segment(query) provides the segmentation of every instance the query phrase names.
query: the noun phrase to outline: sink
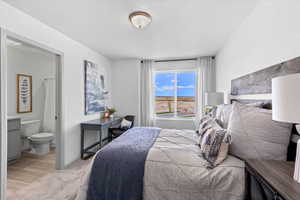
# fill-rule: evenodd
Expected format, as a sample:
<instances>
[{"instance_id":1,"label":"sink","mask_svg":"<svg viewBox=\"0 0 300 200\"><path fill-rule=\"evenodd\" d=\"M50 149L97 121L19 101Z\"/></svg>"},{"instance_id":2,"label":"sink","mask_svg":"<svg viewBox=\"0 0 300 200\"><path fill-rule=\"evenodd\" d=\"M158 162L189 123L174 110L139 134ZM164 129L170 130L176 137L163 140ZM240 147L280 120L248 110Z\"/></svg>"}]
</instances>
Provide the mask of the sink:
<instances>
[{"instance_id":1,"label":"sink","mask_svg":"<svg viewBox=\"0 0 300 200\"><path fill-rule=\"evenodd\" d=\"M9 116L8 115L7 120L11 120L20 119L21 121L21 117L15 116Z\"/></svg>"}]
</instances>

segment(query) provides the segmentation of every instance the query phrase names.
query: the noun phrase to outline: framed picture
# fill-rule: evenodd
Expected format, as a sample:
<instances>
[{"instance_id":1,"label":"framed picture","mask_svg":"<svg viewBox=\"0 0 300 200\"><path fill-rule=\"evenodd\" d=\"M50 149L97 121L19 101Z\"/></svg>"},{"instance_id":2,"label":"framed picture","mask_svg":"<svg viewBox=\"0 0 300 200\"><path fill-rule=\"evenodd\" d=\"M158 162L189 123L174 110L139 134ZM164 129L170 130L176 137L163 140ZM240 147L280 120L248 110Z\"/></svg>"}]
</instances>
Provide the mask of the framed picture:
<instances>
[{"instance_id":1,"label":"framed picture","mask_svg":"<svg viewBox=\"0 0 300 200\"><path fill-rule=\"evenodd\" d=\"M104 85L104 77L100 72L97 66L93 63L89 61L85 61L85 115L97 113L105 110L105 99L104 94L105 96Z\"/></svg>"},{"instance_id":2,"label":"framed picture","mask_svg":"<svg viewBox=\"0 0 300 200\"><path fill-rule=\"evenodd\" d=\"M28 113L32 112L32 77L31 75L17 74L17 113Z\"/></svg>"}]
</instances>

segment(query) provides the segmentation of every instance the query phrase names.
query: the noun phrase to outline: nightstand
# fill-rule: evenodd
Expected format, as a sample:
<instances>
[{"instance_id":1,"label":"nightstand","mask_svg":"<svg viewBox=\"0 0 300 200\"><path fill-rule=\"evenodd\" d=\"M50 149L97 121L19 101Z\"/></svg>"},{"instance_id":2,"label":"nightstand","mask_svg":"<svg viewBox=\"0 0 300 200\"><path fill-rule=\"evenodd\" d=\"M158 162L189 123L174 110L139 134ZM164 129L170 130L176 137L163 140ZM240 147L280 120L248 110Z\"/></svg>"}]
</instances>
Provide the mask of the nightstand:
<instances>
[{"instance_id":1,"label":"nightstand","mask_svg":"<svg viewBox=\"0 0 300 200\"><path fill-rule=\"evenodd\" d=\"M246 160L246 199L249 200L300 200L300 184L294 181L293 177L294 169L294 162L279 161L269 160Z\"/></svg>"}]
</instances>

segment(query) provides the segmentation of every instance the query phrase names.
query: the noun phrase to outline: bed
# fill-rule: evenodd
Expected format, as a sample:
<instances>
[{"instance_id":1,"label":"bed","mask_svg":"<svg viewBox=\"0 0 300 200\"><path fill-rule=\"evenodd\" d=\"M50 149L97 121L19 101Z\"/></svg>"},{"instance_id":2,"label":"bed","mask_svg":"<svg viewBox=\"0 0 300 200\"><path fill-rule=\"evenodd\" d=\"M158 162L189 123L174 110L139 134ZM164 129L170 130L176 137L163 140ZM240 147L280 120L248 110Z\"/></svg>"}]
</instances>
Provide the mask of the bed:
<instances>
[{"instance_id":1,"label":"bed","mask_svg":"<svg viewBox=\"0 0 300 200\"><path fill-rule=\"evenodd\" d=\"M184 200L182 199L190 200L217 200L221 199L242 200L244 196L245 187L244 186L245 178L244 169L245 165L244 162L232 156L230 156L220 165L213 169L208 169L206 161L200 156L199 147L195 145L198 137L195 131L185 130L161 129L159 134L153 145L150 149L145 163L145 167L143 183L143 200ZM98 197L87 197L89 182L92 165L91 164L89 171L83 179L77 198L77 200L94 199L103 199ZM124 140L125 138L135 134L143 129L147 129L151 130L151 128L135 128L121 136L106 147L110 149L109 145L113 146L114 144ZM112 183L107 181L107 186ZM99 192L105 188L99 188ZM136 175L133 172L132 176Z\"/></svg>"},{"instance_id":2,"label":"bed","mask_svg":"<svg viewBox=\"0 0 300 200\"><path fill-rule=\"evenodd\" d=\"M124 199L133 200L137 199L142 200L220 200L228 199L231 200L243 200L245 197L245 163L240 159L229 154L227 159L215 168L211 169L207 168L207 162L201 157L200 148L196 145L198 137L195 131L187 130L163 129L153 128L137 127L130 130L119 137L99 151L83 177L76 198L78 200ZM145 138L146 135L155 135L154 132L158 134L154 137L154 142L147 148L136 148L139 143L146 142L138 136ZM141 151L145 158L138 158ZM134 151L128 152L129 147ZM117 157L111 159L112 155ZM137 138L136 141L132 138ZM131 143L133 141L137 144Z\"/></svg>"},{"instance_id":3,"label":"bed","mask_svg":"<svg viewBox=\"0 0 300 200\"><path fill-rule=\"evenodd\" d=\"M245 197L245 165L244 161L229 154L226 160L216 167L212 169L207 169L207 162L200 156L200 148L196 145L198 137L195 131L151 128L139 127L130 130L106 146L96 154L92 163L86 171L86 173L82 179L77 195L77 200L100 200L105 199L116 200L120 199L129 200L219 200L243 200ZM259 101L263 101L267 109L271 109L270 90L271 80L273 77L290 73L296 73L300 72L299 59L294 59L283 63L279 64L234 80L232 82L232 94L234 95L232 101L238 101L242 103L251 103ZM287 160L295 160L295 142L299 137L293 133L289 147ZM269 93L263 99L261 95L258 98L254 95ZM242 96L246 94L246 98ZM109 157L113 154L113 158Z\"/></svg>"}]
</instances>

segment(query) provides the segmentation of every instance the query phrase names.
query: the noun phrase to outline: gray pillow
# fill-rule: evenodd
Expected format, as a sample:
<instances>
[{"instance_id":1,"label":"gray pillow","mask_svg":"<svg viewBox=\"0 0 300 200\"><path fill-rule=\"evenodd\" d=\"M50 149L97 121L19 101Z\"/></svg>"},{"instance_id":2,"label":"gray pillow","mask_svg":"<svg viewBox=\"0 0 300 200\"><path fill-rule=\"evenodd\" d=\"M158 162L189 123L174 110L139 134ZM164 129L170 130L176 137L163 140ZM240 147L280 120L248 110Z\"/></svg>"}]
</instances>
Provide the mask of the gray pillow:
<instances>
[{"instance_id":1,"label":"gray pillow","mask_svg":"<svg viewBox=\"0 0 300 200\"><path fill-rule=\"evenodd\" d=\"M272 111L260 108L248 106L235 102L233 105L232 111L229 122L228 129L228 133L231 134L232 142L230 146L230 152L231 154L243 159L259 159L282 160L286 160L287 154L287 149L289 144L291 132L292 124L273 121L272 118Z\"/></svg>"},{"instance_id":2,"label":"gray pillow","mask_svg":"<svg viewBox=\"0 0 300 200\"><path fill-rule=\"evenodd\" d=\"M222 104L217 107L216 113L216 117L217 121L222 127L222 128L227 129L229 121L230 116L232 111L233 104ZM264 103L262 102L257 102L253 103L246 104L244 105L255 107L262 107Z\"/></svg>"}]
</instances>

